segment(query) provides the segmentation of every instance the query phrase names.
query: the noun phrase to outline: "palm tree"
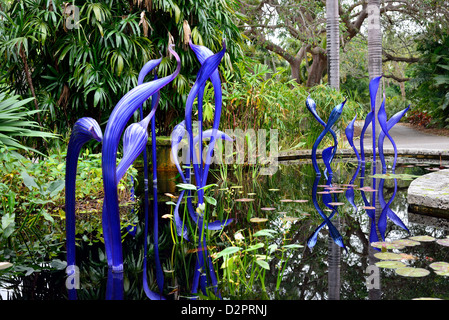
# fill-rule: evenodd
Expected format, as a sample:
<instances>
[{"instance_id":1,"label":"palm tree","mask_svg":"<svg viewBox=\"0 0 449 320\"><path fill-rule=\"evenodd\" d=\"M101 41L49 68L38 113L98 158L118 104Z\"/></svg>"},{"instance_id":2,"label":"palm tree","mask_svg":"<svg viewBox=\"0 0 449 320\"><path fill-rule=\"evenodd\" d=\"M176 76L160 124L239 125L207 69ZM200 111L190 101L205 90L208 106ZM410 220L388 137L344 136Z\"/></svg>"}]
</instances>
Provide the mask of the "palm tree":
<instances>
[{"instance_id":1,"label":"palm tree","mask_svg":"<svg viewBox=\"0 0 449 320\"><path fill-rule=\"evenodd\" d=\"M368 27L367 25L368 32L368 68L370 81L374 78L382 75L382 38L380 20L380 0L368 0ZM375 107L375 115L373 118L372 128L373 134L372 133L373 141L373 157L375 158L375 154L376 147L375 142L380 131L380 126L378 123L377 118L379 107L381 103L382 95L381 85L380 85L377 93ZM375 216L376 222L379 217L381 212L381 208L378 200L377 193L373 193L373 200L375 200ZM370 290L369 295L370 299L379 299L380 295L380 288L374 288ZM369 262L371 266L375 261L373 248L369 246ZM375 182L380 179L373 179L373 183L372 188L378 190ZM373 174L375 174L375 168L380 166L373 166Z\"/></svg>"},{"instance_id":2,"label":"palm tree","mask_svg":"<svg viewBox=\"0 0 449 320\"><path fill-rule=\"evenodd\" d=\"M339 11L338 0L326 0L326 16L327 26L326 24L327 48L328 76L328 82L330 87L339 90L340 85L339 66L340 63L339 58L340 39L339 24ZM328 279L329 286L328 287L329 300L340 300L340 268L341 250L339 246L335 244L331 237L328 246L329 250L328 261L329 264ZM335 226L339 229L340 225L340 221L339 216L336 216Z\"/></svg>"},{"instance_id":3,"label":"palm tree","mask_svg":"<svg viewBox=\"0 0 449 320\"><path fill-rule=\"evenodd\" d=\"M339 57L340 39L339 24L339 9L338 0L326 0L326 11L327 25L326 27L327 35L328 77L329 85L339 91L340 84L339 73L339 63L340 65Z\"/></svg>"}]
</instances>

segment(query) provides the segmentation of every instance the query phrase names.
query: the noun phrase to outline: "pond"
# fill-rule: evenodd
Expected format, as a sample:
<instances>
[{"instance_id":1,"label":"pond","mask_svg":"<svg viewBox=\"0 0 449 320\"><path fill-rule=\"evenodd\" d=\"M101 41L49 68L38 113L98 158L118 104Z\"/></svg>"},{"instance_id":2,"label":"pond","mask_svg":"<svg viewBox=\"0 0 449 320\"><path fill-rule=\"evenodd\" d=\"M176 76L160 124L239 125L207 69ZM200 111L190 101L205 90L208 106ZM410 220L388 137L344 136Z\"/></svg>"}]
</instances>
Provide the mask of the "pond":
<instances>
[{"instance_id":1,"label":"pond","mask_svg":"<svg viewBox=\"0 0 449 320\"><path fill-rule=\"evenodd\" d=\"M226 217L234 219L223 231L211 231L207 233L207 242L217 276L220 296L224 299L317 300L407 300L426 297L449 299L449 281L446 266L435 262L449 262L449 248L436 241L447 237L449 221L408 212L407 189L413 179L440 167L440 162L418 163L412 159L401 159L396 168L396 180L386 177L382 189L386 202L393 196L396 182L397 189L390 207L408 228L409 233L389 220L385 234L386 241L424 236L395 247L374 248L369 241L371 225L363 195L370 201L373 181L370 162L355 176L358 162L343 159L334 163L331 182L324 173L318 180L310 163L299 161L279 164L279 170L272 176L257 176L257 168L236 166L214 170L209 182L215 186L210 189L210 196L217 201L212 206L214 219ZM159 249L165 277L164 294L167 300L183 300L192 298L190 291L197 250L195 245L176 236L171 216L175 199L170 197L178 195L176 174L167 173L164 180L159 174L159 206L161 218L159 228ZM2 299L67 300L65 269L57 267L25 277L3 278ZM103 245L82 245L77 251L80 273L78 299L103 299L108 296L108 271ZM123 300L147 299L142 288L143 270L143 223L139 222L134 235L128 234L123 239L125 264ZM314 247L308 248L307 241L323 220L314 205L312 194L314 183L316 188L316 203L329 217L330 211L323 201L326 196L332 196L332 204L339 212L330 220L342 234L346 250L341 249L333 241L326 226L319 230ZM148 259L148 286L157 292L153 267L154 250L150 229ZM348 200L347 190L354 190L353 204ZM144 221L140 210L136 210L140 221ZM360 190L361 185L369 188Z\"/></svg>"}]
</instances>

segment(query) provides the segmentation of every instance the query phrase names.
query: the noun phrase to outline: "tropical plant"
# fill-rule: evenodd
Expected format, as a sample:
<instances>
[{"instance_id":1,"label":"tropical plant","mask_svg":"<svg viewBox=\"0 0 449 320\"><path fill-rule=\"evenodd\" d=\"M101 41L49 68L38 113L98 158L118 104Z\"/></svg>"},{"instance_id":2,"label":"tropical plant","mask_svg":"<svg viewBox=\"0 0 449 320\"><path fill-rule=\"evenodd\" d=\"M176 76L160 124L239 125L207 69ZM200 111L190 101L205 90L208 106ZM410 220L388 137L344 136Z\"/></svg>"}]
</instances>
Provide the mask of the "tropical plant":
<instances>
[{"instance_id":1,"label":"tropical plant","mask_svg":"<svg viewBox=\"0 0 449 320\"><path fill-rule=\"evenodd\" d=\"M0 94L0 146L6 147L10 147L27 151L34 151L36 150L28 146L34 143L30 138L55 138L53 134L41 131L39 126L36 122L32 120L35 114L41 112L38 110L28 110L25 106L35 99L31 98L21 100L19 95L10 96L4 92Z\"/></svg>"},{"instance_id":2,"label":"tropical plant","mask_svg":"<svg viewBox=\"0 0 449 320\"><path fill-rule=\"evenodd\" d=\"M435 28L434 33L430 36L426 33L419 38L418 47L418 51L422 54L421 59L421 63L414 65L411 69L413 79L411 82L413 103L425 114L430 115L432 119L430 124L442 127L448 127L449 107L449 56L444 48L449 45L449 36L446 31L439 28Z\"/></svg>"},{"instance_id":3,"label":"tropical plant","mask_svg":"<svg viewBox=\"0 0 449 320\"><path fill-rule=\"evenodd\" d=\"M3 1L0 23L0 52L5 58L0 63L1 76L9 87L21 95L34 97L35 109L48 110L45 116L37 116L37 122L61 133L67 132L78 118L77 114L98 119L101 124L107 119L112 109L123 95L137 85L138 72L147 61L158 57L167 51L170 41L178 47L183 64L183 70L173 84L161 92L160 108L164 116L158 118L157 128L168 135L172 128L172 122L182 113L189 88L198 69L197 63L189 50L185 50L189 36L189 23L193 42L200 44L205 44L213 49L219 46L223 38L227 38L228 48L227 62L241 56L239 44L240 34L233 22L235 0L215 1L212 6L208 1L187 2L182 5L171 1L160 0L156 1L77 1L74 6L60 0L15 1ZM176 66L165 57L160 66L160 75L165 76L173 72ZM72 18L79 18L74 24ZM79 15L73 15L76 9Z\"/></svg>"}]
</instances>

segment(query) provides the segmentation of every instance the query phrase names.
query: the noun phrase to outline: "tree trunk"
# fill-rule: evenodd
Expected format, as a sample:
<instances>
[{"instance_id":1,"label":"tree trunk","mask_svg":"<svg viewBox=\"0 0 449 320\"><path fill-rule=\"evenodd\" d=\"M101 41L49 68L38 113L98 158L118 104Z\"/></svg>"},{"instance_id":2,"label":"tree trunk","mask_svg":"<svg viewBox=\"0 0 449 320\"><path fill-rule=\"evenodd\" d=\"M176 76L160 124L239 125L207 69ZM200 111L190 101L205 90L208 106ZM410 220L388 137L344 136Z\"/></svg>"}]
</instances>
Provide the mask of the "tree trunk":
<instances>
[{"instance_id":1,"label":"tree trunk","mask_svg":"<svg viewBox=\"0 0 449 320\"><path fill-rule=\"evenodd\" d=\"M339 29L339 15L338 0L326 0L326 17L327 23L326 27L327 35L327 49L328 71L328 80L329 86L339 91L340 86L339 63L340 34Z\"/></svg>"},{"instance_id":2,"label":"tree trunk","mask_svg":"<svg viewBox=\"0 0 449 320\"><path fill-rule=\"evenodd\" d=\"M39 110L38 104L33 84L30 70L27 62L27 58L25 52L23 48L23 45L21 45L19 51L20 56L24 65L24 70L28 84L30 88L31 93L34 98L35 110ZM37 114L37 121L40 127L41 125L42 127L39 111Z\"/></svg>"},{"instance_id":3,"label":"tree trunk","mask_svg":"<svg viewBox=\"0 0 449 320\"><path fill-rule=\"evenodd\" d=\"M327 67L327 56L323 53L321 51L316 53L312 52L312 63L308 71L308 77L306 85L307 87L311 87L315 85L319 84L323 76L323 74Z\"/></svg>"}]
</instances>

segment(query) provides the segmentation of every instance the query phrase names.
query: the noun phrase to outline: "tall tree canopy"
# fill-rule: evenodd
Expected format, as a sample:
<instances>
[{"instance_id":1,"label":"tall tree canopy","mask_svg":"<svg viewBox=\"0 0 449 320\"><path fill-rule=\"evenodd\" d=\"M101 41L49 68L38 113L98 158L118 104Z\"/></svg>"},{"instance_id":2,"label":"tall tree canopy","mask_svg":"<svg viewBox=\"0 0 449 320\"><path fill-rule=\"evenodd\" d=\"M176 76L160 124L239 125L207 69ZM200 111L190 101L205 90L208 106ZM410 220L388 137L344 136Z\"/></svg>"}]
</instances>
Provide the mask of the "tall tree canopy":
<instances>
[{"instance_id":1,"label":"tall tree canopy","mask_svg":"<svg viewBox=\"0 0 449 320\"><path fill-rule=\"evenodd\" d=\"M246 16L246 20L241 20L240 25L245 35L253 42L280 56L290 65L292 78L311 87L320 82L327 69L326 16L326 0L242 0L240 10ZM382 27L402 33L415 32L425 28L436 20L440 23L446 23L448 18L448 1L443 0L419 1L381 0L380 9ZM339 2L340 28L340 46L343 50L356 36L362 33L366 38L366 29L364 23L368 17L368 0L348 0ZM384 61L393 61L416 62L417 58L412 52L398 56L393 48L386 47L383 51ZM300 71L302 63L307 71L304 77Z\"/></svg>"}]
</instances>

